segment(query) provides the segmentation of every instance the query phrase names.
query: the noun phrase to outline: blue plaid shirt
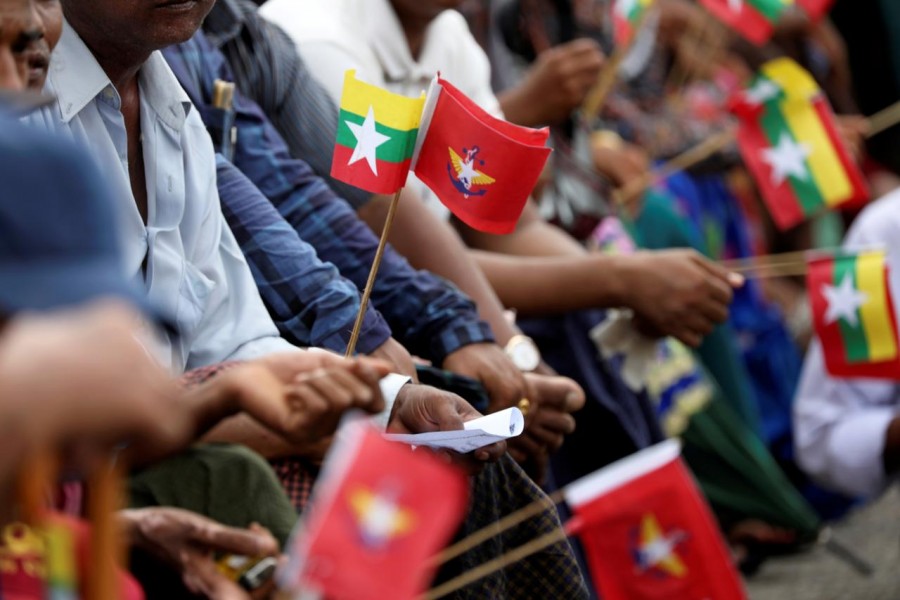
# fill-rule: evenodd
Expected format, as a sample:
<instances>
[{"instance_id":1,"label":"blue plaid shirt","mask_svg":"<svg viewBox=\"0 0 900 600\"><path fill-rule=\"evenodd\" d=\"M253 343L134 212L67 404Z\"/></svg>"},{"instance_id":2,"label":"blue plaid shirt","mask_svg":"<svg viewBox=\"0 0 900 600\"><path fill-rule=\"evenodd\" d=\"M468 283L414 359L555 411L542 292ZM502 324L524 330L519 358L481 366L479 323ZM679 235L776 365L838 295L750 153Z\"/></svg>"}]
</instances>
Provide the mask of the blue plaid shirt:
<instances>
[{"instance_id":1,"label":"blue plaid shirt","mask_svg":"<svg viewBox=\"0 0 900 600\"><path fill-rule=\"evenodd\" d=\"M285 144L257 105L236 91L234 105L237 142L234 152L234 164L258 187L301 238L313 246L321 259L333 263L359 290L364 287L378 244L377 238L346 201L335 195L323 180L316 176L306 163L291 157ZM386 251L372 296L372 302L389 324L396 338L413 353L441 364L447 355L468 344L494 341L489 326L478 318L474 303L451 284L427 272L414 270L404 259L389 247ZM214 80L233 80L223 55L209 44L201 31L190 40L164 50L165 57L213 134L217 146L222 140L223 111L211 107ZM279 293L287 306L303 304L301 298L312 297L299 289L314 282L297 278L289 285L280 285L279 290L265 289L264 295ZM264 288L276 283L266 280ZM291 337L304 333L291 331Z\"/></svg>"}]
</instances>

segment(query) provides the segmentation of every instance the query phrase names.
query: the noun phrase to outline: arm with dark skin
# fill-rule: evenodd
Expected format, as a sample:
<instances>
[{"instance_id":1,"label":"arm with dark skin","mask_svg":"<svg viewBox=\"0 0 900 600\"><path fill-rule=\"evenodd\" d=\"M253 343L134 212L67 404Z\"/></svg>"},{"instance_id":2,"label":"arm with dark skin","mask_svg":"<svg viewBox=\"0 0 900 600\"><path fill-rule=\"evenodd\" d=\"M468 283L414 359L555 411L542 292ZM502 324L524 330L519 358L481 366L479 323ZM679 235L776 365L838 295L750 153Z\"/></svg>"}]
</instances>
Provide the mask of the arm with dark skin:
<instances>
[{"instance_id":1,"label":"arm with dark skin","mask_svg":"<svg viewBox=\"0 0 900 600\"><path fill-rule=\"evenodd\" d=\"M890 423L886 433L884 447L882 455L885 472L890 476L900 471L900 417L895 417Z\"/></svg>"}]
</instances>

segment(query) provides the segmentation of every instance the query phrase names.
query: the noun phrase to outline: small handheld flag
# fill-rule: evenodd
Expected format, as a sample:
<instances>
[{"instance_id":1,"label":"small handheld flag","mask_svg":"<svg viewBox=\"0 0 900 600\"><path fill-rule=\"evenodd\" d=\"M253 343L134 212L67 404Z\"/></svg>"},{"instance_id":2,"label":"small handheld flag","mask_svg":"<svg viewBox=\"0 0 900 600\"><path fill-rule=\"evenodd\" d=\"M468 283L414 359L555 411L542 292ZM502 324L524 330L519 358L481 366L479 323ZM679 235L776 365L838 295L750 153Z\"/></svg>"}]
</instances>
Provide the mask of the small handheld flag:
<instances>
[{"instance_id":1,"label":"small handheld flag","mask_svg":"<svg viewBox=\"0 0 900 600\"><path fill-rule=\"evenodd\" d=\"M347 183L374 193L391 194L403 187L406 181L424 104L424 97L416 99L408 98L358 80L353 69L346 72L341 100L336 144L333 157L331 176Z\"/></svg>"},{"instance_id":2,"label":"small handheld flag","mask_svg":"<svg viewBox=\"0 0 900 600\"><path fill-rule=\"evenodd\" d=\"M611 9L612 13L613 35L616 47L622 48L630 46L636 32L637 26L644 14L651 6L654 0L615 0L612 4Z\"/></svg>"},{"instance_id":3,"label":"small handheld flag","mask_svg":"<svg viewBox=\"0 0 900 600\"><path fill-rule=\"evenodd\" d=\"M803 9L812 21L817 21L823 17L830 9L834 2L834 0L796 0L799 7Z\"/></svg>"},{"instance_id":4,"label":"small handheld flag","mask_svg":"<svg viewBox=\"0 0 900 600\"><path fill-rule=\"evenodd\" d=\"M774 26L787 9L794 4L794 0L701 0L701 2L713 15L754 44L761 45L768 41L774 31Z\"/></svg>"},{"instance_id":5,"label":"small handheld flag","mask_svg":"<svg viewBox=\"0 0 900 600\"><path fill-rule=\"evenodd\" d=\"M565 496L575 515L567 527L577 532L585 549L588 565L603 597L607 600L668 600L681 599L740 600L747 597L711 514L679 456L680 447L677 441L670 440L644 450L610 465L566 487Z\"/></svg>"},{"instance_id":6,"label":"small handheld flag","mask_svg":"<svg viewBox=\"0 0 900 600\"><path fill-rule=\"evenodd\" d=\"M890 272L884 251L869 251L856 254L847 254L810 260L807 277L807 287L812 308L816 334L821 342L827 371L834 376L900 379L900 359L897 322L894 307Z\"/></svg>"},{"instance_id":7,"label":"small handheld flag","mask_svg":"<svg viewBox=\"0 0 900 600\"><path fill-rule=\"evenodd\" d=\"M473 228L490 233L505 234L512 232L550 153L546 145L550 130L521 127L491 116L451 84L438 76L431 84L412 163L413 171L459 219Z\"/></svg>"},{"instance_id":8,"label":"small handheld flag","mask_svg":"<svg viewBox=\"0 0 900 600\"><path fill-rule=\"evenodd\" d=\"M386 441L368 424L353 423L344 427L320 477L308 516L290 543L290 561L280 576L282 587L312 589L332 600L412 600L422 593L430 581L435 568L428 562L449 539L462 520L467 504L467 480L463 473L425 453L415 453L407 446Z\"/></svg>"},{"instance_id":9,"label":"small handheld flag","mask_svg":"<svg viewBox=\"0 0 900 600\"><path fill-rule=\"evenodd\" d=\"M830 105L809 74L789 59L778 59L763 66L760 73L732 103L733 110L739 116L738 144L743 157L777 226L781 229L789 229L821 211L868 199L868 192L864 179L837 131Z\"/></svg>"}]
</instances>

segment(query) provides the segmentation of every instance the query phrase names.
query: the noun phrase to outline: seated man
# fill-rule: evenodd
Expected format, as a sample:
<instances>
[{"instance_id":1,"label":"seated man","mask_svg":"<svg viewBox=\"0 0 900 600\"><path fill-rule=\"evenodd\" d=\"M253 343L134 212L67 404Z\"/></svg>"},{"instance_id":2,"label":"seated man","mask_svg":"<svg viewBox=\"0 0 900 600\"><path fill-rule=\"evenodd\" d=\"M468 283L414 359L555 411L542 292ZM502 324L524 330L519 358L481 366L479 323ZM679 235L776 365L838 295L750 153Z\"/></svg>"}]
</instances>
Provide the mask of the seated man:
<instances>
[{"instance_id":1,"label":"seated man","mask_svg":"<svg viewBox=\"0 0 900 600\"><path fill-rule=\"evenodd\" d=\"M826 373L821 343L814 339L807 353L793 411L795 450L799 465L812 477L828 487L852 496L874 497L887 488L900 471L900 384L886 380L837 378ZM887 248L889 255L897 250L900 237L900 189L868 205L858 217L845 237L844 248Z\"/></svg>"}]
</instances>

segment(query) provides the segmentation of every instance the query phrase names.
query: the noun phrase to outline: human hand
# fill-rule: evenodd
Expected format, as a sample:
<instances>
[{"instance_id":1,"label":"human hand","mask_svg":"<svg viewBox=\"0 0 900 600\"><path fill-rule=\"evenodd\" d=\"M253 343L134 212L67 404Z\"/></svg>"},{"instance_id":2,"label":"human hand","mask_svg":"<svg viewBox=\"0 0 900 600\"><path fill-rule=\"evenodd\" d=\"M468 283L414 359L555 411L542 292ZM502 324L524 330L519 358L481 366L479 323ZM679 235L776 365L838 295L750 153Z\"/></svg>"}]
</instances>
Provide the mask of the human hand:
<instances>
[{"instance_id":1,"label":"human hand","mask_svg":"<svg viewBox=\"0 0 900 600\"><path fill-rule=\"evenodd\" d=\"M592 155L595 167L597 171L609 178L620 188L648 176L650 167L650 160L648 155L641 147L624 141L615 146L596 144L592 144Z\"/></svg>"},{"instance_id":2,"label":"human hand","mask_svg":"<svg viewBox=\"0 0 900 600\"><path fill-rule=\"evenodd\" d=\"M528 374L527 376L535 397L539 400L538 409L531 424L527 427L523 435L510 441L510 455L518 462L535 466L543 463L546 456L558 450L562 445L566 436L574 431L576 423L572 413L578 411L584 406L585 398L584 392L576 382L565 377Z\"/></svg>"},{"instance_id":3,"label":"human hand","mask_svg":"<svg viewBox=\"0 0 900 600\"><path fill-rule=\"evenodd\" d=\"M482 416L478 411L457 395L424 385L404 385L396 399L387 429L389 433L413 434L438 431L451 431L464 429L464 423ZM501 441L479 449L467 455L448 453L452 461L463 466L470 472L477 471L484 463L497 461L506 452L506 443Z\"/></svg>"},{"instance_id":4,"label":"human hand","mask_svg":"<svg viewBox=\"0 0 900 600\"><path fill-rule=\"evenodd\" d=\"M385 408L379 385L379 380L390 372L390 364L368 358L352 359L328 360L333 365L301 373L287 382L277 376L264 361L249 363L235 367L219 376L228 379L242 410L290 442L299 445L313 444L334 432L341 418L348 410L359 409L374 415Z\"/></svg>"},{"instance_id":5,"label":"human hand","mask_svg":"<svg viewBox=\"0 0 900 600\"><path fill-rule=\"evenodd\" d=\"M860 163L864 157L866 137L869 131L869 123L867 119L860 115L836 115L835 122L840 139L843 141L855 162Z\"/></svg>"},{"instance_id":6,"label":"human hand","mask_svg":"<svg viewBox=\"0 0 900 600\"><path fill-rule=\"evenodd\" d=\"M32 441L42 440L46 443L79 442L89 441L99 445L114 444L134 437L142 437L168 444L186 437L190 432L189 414L179 402L177 384L148 353L138 340L140 316L132 309L120 301L102 301L80 308L39 315L23 315L9 322L0 339L0 384L6 398L27 400L32 419L22 425Z\"/></svg>"},{"instance_id":7,"label":"human hand","mask_svg":"<svg viewBox=\"0 0 900 600\"><path fill-rule=\"evenodd\" d=\"M604 63L604 56L598 44L592 40L583 38L553 47L541 53L526 74L521 84L500 97L506 119L518 124L529 126L558 124L567 118L584 100L587 93L595 82Z\"/></svg>"},{"instance_id":8,"label":"human hand","mask_svg":"<svg viewBox=\"0 0 900 600\"><path fill-rule=\"evenodd\" d=\"M120 511L118 515L120 523L132 545L145 551L161 560L179 572L185 585L191 592L215 599L227 599L248 598L245 593L216 569L212 555L217 552L259 558L278 555L279 550L278 543L269 532L257 525L252 525L250 529L240 529L224 526L198 514L176 508L146 508Z\"/></svg>"},{"instance_id":9,"label":"human hand","mask_svg":"<svg viewBox=\"0 0 900 600\"><path fill-rule=\"evenodd\" d=\"M531 400L530 391L524 375L513 363L505 351L496 344L490 343L481 343L464 346L446 357L442 366L446 370L475 379L483 385L490 398L489 412L494 412L515 406L524 398Z\"/></svg>"},{"instance_id":10,"label":"human hand","mask_svg":"<svg viewBox=\"0 0 900 600\"><path fill-rule=\"evenodd\" d=\"M395 338L389 338L385 343L369 354L370 357L380 359L391 364L395 373L406 375L413 379L413 383L418 383L418 379L415 365L412 357L406 349Z\"/></svg>"},{"instance_id":11,"label":"human hand","mask_svg":"<svg viewBox=\"0 0 900 600\"><path fill-rule=\"evenodd\" d=\"M733 289L741 287L744 281L742 276L727 270L692 250L679 249L653 252L641 252L631 255L622 256L622 282L625 295L623 305L635 311L635 323L646 334L657 337L672 336L692 347L697 347L715 326L728 318L728 308L733 296Z\"/></svg>"}]
</instances>

